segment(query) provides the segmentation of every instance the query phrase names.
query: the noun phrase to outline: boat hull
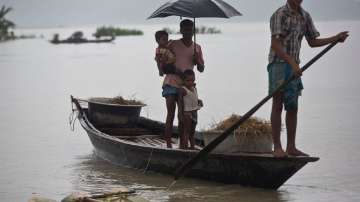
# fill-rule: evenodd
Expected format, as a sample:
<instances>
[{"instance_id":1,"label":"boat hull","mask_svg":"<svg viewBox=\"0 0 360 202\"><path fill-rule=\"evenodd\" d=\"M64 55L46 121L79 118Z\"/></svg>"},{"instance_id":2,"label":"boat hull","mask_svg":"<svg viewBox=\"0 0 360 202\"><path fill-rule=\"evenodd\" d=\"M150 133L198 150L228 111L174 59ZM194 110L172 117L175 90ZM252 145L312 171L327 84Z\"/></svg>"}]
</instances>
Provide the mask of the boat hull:
<instances>
[{"instance_id":1,"label":"boat hull","mask_svg":"<svg viewBox=\"0 0 360 202\"><path fill-rule=\"evenodd\" d=\"M210 153L207 158L200 161L187 173L186 177L191 177L220 182L270 189L277 189L299 170L309 162L318 161L317 157L302 157L280 158L275 158L270 154L232 154ZM99 131L90 123L85 114L80 119L80 123L86 131L95 149L96 154L100 157L114 164L139 169L169 174L174 174L175 170L191 158L197 154L198 151L161 148L128 143Z\"/></svg>"}]
</instances>

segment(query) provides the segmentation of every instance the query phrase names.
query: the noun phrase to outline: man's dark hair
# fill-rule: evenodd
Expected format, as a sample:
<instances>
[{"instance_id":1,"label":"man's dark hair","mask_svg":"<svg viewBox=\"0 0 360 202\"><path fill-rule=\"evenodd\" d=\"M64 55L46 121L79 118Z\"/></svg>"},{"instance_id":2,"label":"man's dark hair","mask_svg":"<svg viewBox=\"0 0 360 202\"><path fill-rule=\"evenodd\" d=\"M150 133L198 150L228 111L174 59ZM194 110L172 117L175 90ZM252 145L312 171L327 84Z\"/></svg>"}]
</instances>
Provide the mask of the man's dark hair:
<instances>
[{"instance_id":1,"label":"man's dark hair","mask_svg":"<svg viewBox=\"0 0 360 202\"><path fill-rule=\"evenodd\" d=\"M180 29L184 27L193 27L194 24L193 21L192 21L188 19L185 19L181 21L180 24Z\"/></svg>"},{"instance_id":2,"label":"man's dark hair","mask_svg":"<svg viewBox=\"0 0 360 202\"><path fill-rule=\"evenodd\" d=\"M195 74L193 70L192 69L189 69L185 70L182 74L182 78L185 79L187 75L188 76L195 76Z\"/></svg>"},{"instance_id":3,"label":"man's dark hair","mask_svg":"<svg viewBox=\"0 0 360 202\"><path fill-rule=\"evenodd\" d=\"M158 43L160 39L162 36L168 36L168 33L164 30L160 30L155 33L155 38Z\"/></svg>"}]
</instances>

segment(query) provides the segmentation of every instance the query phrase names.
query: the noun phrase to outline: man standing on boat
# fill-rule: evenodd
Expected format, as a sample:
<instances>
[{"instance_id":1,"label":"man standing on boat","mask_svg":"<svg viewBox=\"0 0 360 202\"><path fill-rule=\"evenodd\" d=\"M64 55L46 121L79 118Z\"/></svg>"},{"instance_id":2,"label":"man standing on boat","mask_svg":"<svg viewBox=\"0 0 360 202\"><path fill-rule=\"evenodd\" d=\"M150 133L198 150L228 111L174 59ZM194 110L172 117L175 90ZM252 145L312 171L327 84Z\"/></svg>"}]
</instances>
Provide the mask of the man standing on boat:
<instances>
[{"instance_id":1,"label":"man standing on boat","mask_svg":"<svg viewBox=\"0 0 360 202\"><path fill-rule=\"evenodd\" d=\"M269 57L268 73L269 79L269 93L271 93L280 85L294 74L298 77L286 86L285 89L274 95L272 105L271 118L273 142L274 146L274 157L284 157L288 155L295 156L308 156L307 154L297 149L295 143L297 121L298 103L298 98L301 94L303 87L301 79L301 70L299 66L300 61L299 54L302 40L304 35L310 47L318 47L326 45L336 41L344 42L348 36L348 32L342 32L329 38L316 38L320 36L313 23L311 16L301 6L302 0L287 0L286 5L279 8L272 16L270 20L271 38L271 45ZM281 126L281 115L283 108L283 104L286 111L286 117L285 117L287 133L287 142L286 153L282 147L280 138Z\"/></svg>"},{"instance_id":2,"label":"man standing on boat","mask_svg":"<svg viewBox=\"0 0 360 202\"><path fill-rule=\"evenodd\" d=\"M182 35L181 39L171 41L168 46L171 51L175 54L176 59L175 64L177 72L181 73L188 69L193 69L196 64L199 73L204 71L204 61L202 53L201 46L193 42L192 37L193 37L194 25L193 20L185 19L180 22L180 31ZM166 99L167 114L164 133L165 139L167 143L167 147L171 149L171 140L173 124L175 113L176 105L177 101L178 89L181 88L183 82L179 74L167 74L164 79L162 96ZM179 125L180 133L182 133L182 125L181 121L182 117L179 117Z\"/></svg>"}]
</instances>

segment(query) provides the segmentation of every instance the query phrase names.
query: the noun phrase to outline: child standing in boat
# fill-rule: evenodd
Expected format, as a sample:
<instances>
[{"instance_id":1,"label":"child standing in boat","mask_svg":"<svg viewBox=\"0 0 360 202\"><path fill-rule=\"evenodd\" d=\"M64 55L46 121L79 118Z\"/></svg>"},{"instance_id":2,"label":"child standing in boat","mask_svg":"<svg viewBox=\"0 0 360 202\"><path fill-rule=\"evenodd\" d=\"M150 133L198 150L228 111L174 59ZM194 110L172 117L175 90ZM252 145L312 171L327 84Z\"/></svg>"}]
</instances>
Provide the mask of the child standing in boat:
<instances>
[{"instance_id":1,"label":"child standing in boat","mask_svg":"<svg viewBox=\"0 0 360 202\"><path fill-rule=\"evenodd\" d=\"M202 100L198 99L198 96L195 81L195 74L193 70L189 69L183 72L183 85L179 93L179 101L180 105L179 106L182 119L183 123L183 134L180 135L180 140L179 149L185 149L189 148L191 149L195 149L195 130L197 123L197 112L203 105ZM187 146L190 141L190 147Z\"/></svg>"},{"instance_id":2,"label":"child standing in boat","mask_svg":"<svg viewBox=\"0 0 360 202\"><path fill-rule=\"evenodd\" d=\"M175 68L174 64L176 59L175 60L175 56L168 48L168 46L171 41L168 40L168 34L165 30L160 30L155 33L155 37L157 44L158 42L158 48L157 46L156 51L155 60L156 60L159 72L159 75L162 76L165 74L171 74L175 73Z\"/></svg>"}]
</instances>

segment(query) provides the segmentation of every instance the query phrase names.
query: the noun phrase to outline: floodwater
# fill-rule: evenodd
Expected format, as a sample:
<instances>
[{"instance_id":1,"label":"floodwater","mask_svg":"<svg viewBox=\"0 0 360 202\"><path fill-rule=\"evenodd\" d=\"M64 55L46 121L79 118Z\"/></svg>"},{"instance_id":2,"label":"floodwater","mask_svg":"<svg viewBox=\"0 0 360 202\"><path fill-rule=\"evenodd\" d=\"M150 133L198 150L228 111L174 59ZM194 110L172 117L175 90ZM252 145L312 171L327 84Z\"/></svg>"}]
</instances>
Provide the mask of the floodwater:
<instances>
[{"instance_id":1,"label":"floodwater","mask_svg":"<svg viewBox=\"0 0 360 202\"><path fill-rule=\"evenodd\" d=\"M118 186L125 186L135 190L138 195L151 201L175 202L180 201L280 201L287 202L326 201L360 201L360 159L358 147L360 140L360 78L360 67L358 61L360 49L360 21L342 21L340 22L320 22L316 25L324 37L345 30L350 30L350 37L346 43L337 45L304 73L303 77L305 89L300 101L297 144L300 148L314 156L320 157L320 161L307 165L276 191L258 189L191 179L180 179L170 190L166 189L172 182L172 176L152 173L115 166L96 157L93 153L93 148L83 129L76 122L74 133L70 130L68 117L71 111L70 95L82 98L96 96L113 97L118 95L143 100L148 106L143 109L142 115L158 120L165 120L165 104L161 94L161 79L157 74L157 69L153 60L155 44L153 32L163 27L159 25L140 25L135 27L144 31L145 36L118 37L113 44L51 45L48 41L54 33L60 33L60 37L65 37L77 30L84 30L89 38L96 27L45 29L22 29L20 33L42 34L44 38L11 41L0 44L0 201L8 202L25 201L35 193L58 200L75 191L85 191L96 192ZM206 64L205 72L197 75L199 96L204 100L205 107L199 113L199 129L203 129L233 113L244 114L267 94L267 75L266 68L269 45L268 23L239 23L237 24L205 24L222 30L223 34L213 35L198 35L197 40L202 45ZM323 48L310 49L304 42L302 52L302 64L309 60ZM254 116L268 119L270 111L270 103L266 103ZM179 35L170 35L173 40Z\"/></svg>"}]
</instances>

